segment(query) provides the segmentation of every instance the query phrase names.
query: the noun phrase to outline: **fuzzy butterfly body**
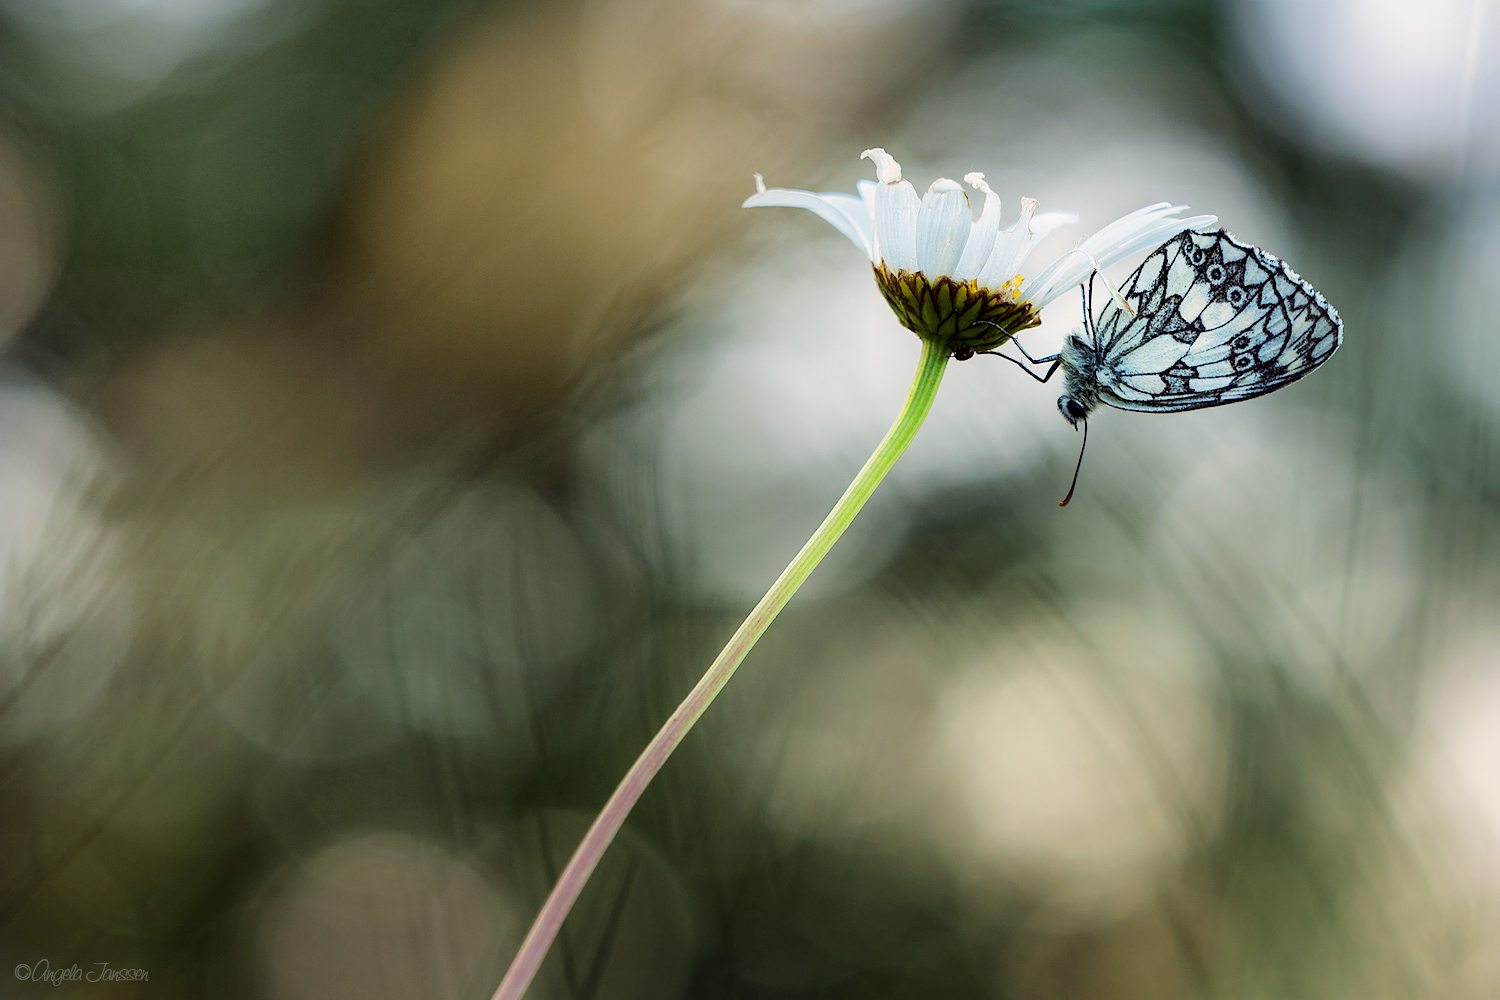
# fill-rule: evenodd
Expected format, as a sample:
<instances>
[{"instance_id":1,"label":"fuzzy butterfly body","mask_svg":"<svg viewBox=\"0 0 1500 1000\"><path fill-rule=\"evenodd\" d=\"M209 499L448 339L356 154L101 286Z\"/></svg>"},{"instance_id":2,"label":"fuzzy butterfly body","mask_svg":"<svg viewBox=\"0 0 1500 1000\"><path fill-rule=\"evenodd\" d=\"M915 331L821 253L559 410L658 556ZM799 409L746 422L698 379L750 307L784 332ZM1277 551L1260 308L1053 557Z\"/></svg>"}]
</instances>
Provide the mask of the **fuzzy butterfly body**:
<instances>
[{"instance_id":1,"label":"fuzzy butterfly body","mask_svg":"<svg viewBox=\"0 0 1500 1000\"><path fill-rule=\"evenodd\" d=\"M1059 357L1068 389L1057 405L1070 423L1085 418L1100 403L1131 410L1174 411L1214 406L1262 395L1295 381L1327 360L1342 342L1343 323L1327 300L1281 260L1220 230L1215 233L1185 232L1154 250L1119 291L1134 310L1133 315L1111 297L1090 324L1090 338L1070 337Z\"/></svg>"}]
</instances>

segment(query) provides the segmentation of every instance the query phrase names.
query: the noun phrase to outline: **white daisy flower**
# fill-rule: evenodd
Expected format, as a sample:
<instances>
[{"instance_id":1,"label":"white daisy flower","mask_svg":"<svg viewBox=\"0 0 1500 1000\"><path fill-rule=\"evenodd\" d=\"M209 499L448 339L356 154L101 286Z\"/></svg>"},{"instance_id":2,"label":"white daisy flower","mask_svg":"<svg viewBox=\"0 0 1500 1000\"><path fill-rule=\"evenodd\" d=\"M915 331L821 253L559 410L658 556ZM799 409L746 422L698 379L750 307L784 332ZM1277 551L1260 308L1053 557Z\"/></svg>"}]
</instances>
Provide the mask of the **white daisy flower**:
<instances>
[{"instance_id":1,"label":"white daisy flower","mask_svg":"<svg viewBox=\"0 0 1500 1000\"><path fill-rule=\"evenodd\" d=\"M920 336L947 344L959 360L1002 345L1013 334L1040 323L1040 309L1087 278L1095 267L1105 267L1141 250L1154 247L1185 230L1205 228L1217 222L1216 216L1175 217L1187 207L1160 203L1140 209L1104 227L1026 281L1019 272L1033 245L1059 226L1078 222L1074 212L1037 212L1038 201L1023 197L1019 217L1008 229L1000 230L1000 201L979 172L966 174L964 180L985 196L980 218L974 221L963 186L945 177L934 181L922 199L902 176L900 164L881 147L861 154L875 163L879 182L859 181L856 195L766 187L760 174L755 175L757 190L742 207L803 207L831 224L865 252L875 269L876 282L902 324Z\"/></svg>"}]
</instances>

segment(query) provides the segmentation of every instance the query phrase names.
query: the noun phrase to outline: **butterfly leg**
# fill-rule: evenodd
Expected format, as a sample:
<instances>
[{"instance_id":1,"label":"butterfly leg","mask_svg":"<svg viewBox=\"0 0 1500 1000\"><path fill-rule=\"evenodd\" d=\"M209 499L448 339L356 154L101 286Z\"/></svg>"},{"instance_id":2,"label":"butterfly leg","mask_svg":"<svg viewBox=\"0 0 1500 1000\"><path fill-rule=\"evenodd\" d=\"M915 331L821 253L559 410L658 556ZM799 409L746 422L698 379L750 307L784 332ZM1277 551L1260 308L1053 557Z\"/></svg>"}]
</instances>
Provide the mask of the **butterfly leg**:
<instances>
[{"instance_id":1,"label":"butterfly leg","mask_svg":"<svg viewBox=\"0 0 1500 1000\"><path fill-rule=\"evenodd\" d=\"M1047 383L1060 365L1060 355L1056 354L1041 358L1032 358L1013 333L1008 339L1017 347L1028 362L1034 365L1038 365L1052 363L1044 376L1039 376L1018 359L994 350L977 352L981 354L987 354L1004 358L1019 366L1024 371L1040 382ZM992 326L1004 332L1004 328L997 324L986 321L979 321L984 325Z\"/></svg>"},{"instance_id":2,"label":"butterfly leg","mask_svg":"<svg viewBox=\"0 0 1500 1000\"><path fill-rule=\"evenodd\" d=\"M1028 362L1035 365L1046 364L1050 362L1056 362L1061 355L1057 354L1040 358L1032 358L1016 336L1012 334L1011 341L1021 352Z\"/></svg>"},{"instance_id":3,"label":"butterfly leg","mask_svg":"<svg viewBox=\"0 0 1500 1000\"><path fill-rule=\"evenodd\" d=\"M1019 359L998 351L983 351L978 353L996 356L1012 362L1027 374L1040 383L1047 383L1061 364L1060 359L1041 359L1036 364L1051 360L1052 362L1045 375L1039 375Z\"/></svg>"}]
</instances>

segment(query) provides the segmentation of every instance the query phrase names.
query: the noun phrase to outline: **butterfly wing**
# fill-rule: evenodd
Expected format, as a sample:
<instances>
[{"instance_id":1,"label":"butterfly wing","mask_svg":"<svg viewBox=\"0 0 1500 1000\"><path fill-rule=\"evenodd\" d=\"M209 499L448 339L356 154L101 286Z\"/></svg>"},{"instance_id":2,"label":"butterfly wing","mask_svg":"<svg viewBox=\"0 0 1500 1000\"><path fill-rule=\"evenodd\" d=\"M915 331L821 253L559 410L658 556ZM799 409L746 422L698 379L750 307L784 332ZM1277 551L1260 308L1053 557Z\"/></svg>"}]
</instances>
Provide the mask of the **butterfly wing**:
<instances>
[{"instance_id":1,"label":"butterfly wing","mask_svg":"<svg viewBox=\"0 0 1500 1000\"><path fill-rule=\"evenodd\" d=\"M1118 408L1153 411L1178 411L1219 405L1261 395L1293 382L1326 361L1342 342L1343 324L1336 310L1314 289L1281 260L1220 230L1215 233L1184 232L1155 250L1120 289L1135 310L1134 316L1108 299L1094 323L1100 361L1096 377L1100 400Z\"/></svg>"}]
</instances>

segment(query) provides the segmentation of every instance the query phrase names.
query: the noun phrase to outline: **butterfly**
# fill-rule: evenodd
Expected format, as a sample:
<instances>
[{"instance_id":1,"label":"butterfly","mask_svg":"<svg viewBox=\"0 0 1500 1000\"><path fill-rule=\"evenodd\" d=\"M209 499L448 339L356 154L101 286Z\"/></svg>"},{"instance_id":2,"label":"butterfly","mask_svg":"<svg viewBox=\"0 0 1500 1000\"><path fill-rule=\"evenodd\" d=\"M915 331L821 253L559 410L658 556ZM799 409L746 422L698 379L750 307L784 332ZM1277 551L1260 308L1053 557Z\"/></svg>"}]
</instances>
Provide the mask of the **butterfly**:
<instances>
[{"instance_id":1,"label":"butterfly","mask_svg":"<svg viewBox=\"0 0 1500 1000\"><path fill-rule=\"evenodd\" d=\"M1084 292L1086 338L1074 332L1057 355L1033 359L1016 339L1011 340L1032 365L1052 364L1041 376L1015 358L996 351L987 352L1010 360L1044 383L1061 367L1066 389L1056 402L1061 415L1076 429L1082 421L1087 442L1087 418L1102 403L1121 409L1166 412L1212 407L1266 394L1301 378L1328 360L1343 341L1343 323L1336 309L1282 260L1221 230L1208 233L1186 231L1155 249L1094 317L1092 307L1092 278ZM1063 506L1070 501L1079 476L1076 470Z\"/></svg>"}]
</instances>

